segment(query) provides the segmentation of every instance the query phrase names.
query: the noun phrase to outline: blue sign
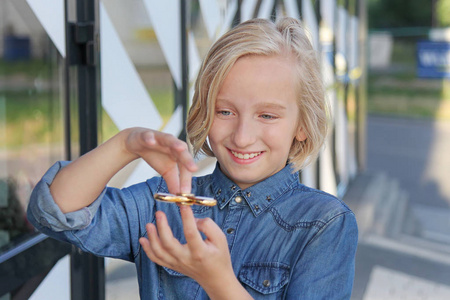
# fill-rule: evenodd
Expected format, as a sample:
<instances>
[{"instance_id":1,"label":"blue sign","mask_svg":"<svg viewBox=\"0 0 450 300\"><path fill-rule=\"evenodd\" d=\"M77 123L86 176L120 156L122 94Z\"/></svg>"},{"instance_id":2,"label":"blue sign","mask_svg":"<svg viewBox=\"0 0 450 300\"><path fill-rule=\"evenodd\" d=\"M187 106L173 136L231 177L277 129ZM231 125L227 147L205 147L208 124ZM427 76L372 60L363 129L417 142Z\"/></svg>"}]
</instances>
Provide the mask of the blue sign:
<instances>
[{"instance_id":1,"label":"blue sign","mask_svg":"<svg viewBox=\"0 0 450 300\"><path fill-rule=\"evenodd\" d=\"M427 78L450 78L450 42L436 42L424 41L417 44L417 73L418 77Z\"/></svg>"}]
</instances>

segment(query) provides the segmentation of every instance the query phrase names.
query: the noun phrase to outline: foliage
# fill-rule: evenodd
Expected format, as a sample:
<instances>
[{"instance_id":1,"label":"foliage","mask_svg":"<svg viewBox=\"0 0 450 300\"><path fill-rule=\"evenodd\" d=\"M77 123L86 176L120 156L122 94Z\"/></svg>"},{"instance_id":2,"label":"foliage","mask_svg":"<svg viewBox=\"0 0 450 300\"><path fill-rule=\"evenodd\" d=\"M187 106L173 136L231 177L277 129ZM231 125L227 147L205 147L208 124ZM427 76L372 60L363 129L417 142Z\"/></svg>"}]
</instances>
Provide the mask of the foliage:
<instances>
[{"instance_id":1,"label":"foliage","mask_svg":"<svg viewBox=\"0 0 450 300\"><path fill-rule=\"evenodd\" d=\"M432 23L432 1L414 0L368 0L369 28L373 29L382 28L411 27L429 27Z\"/></svg>"},{"instance_id":2,"label":"foliage","mask_svg":"<svg viewBox=\"0 0 450 300\"><path fill-rule=\"evenodd\" d=\"M444 27L449 26L450 26L450 0L437 0L436 9L436 13L439 25Z\"/></svg>"},{"instance_id":3,"label":"foliage","mask_svg":"<svg viewBox=\"0 0 450 300\"><path fill-rule=\"evenodd\" d=\"M38 76L42 76L46 77L49 70L46 61L38 59L29 60L11 61L6 61L0 58L0 77L7 76L17 75L19 74L28 77L32 78Z\"/></svg>"}]
</instances>

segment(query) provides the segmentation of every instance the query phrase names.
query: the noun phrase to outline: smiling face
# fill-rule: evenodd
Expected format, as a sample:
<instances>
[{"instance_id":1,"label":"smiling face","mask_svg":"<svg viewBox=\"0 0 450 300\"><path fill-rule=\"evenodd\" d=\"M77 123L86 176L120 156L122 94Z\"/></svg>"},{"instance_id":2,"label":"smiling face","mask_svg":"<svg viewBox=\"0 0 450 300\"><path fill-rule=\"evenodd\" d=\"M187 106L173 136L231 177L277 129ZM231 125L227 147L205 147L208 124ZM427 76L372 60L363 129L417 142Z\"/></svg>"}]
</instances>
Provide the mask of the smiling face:
<instances>
[{"instance_id":1,"label":"smiling face","mask_svg":"<svg viewBox=\"0 0 450 300\"><path fill-rule=\"evenodd\" d=\"M294 139L301 141L306 139L305 133L298 128L298 118L299 114L297 100L298 95L297 91L295 70L291 59L280 55L274 56L246 56L237 60L225 79L216 99L214 119L208 136L211 148L219 162L221 170L243 190L269 177L284 168L288 159L291 146Z\"/></svg>"}]
</instances>

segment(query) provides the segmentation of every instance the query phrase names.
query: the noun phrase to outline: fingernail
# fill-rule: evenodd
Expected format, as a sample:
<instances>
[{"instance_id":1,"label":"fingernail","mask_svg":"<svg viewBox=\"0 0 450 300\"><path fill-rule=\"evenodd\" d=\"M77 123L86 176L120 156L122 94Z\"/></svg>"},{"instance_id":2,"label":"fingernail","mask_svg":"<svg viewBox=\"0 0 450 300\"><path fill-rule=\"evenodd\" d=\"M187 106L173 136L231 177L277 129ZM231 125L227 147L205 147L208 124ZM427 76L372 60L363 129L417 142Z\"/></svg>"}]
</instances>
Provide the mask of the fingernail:
<instances>
[{"instance_id":1,"label":"fingernail","mask_svg":"<svg viewBox=\"0 0 450 300\"><path fill-rule=\"evenodd\" d=\"M182 187L180 188L181 194L191 194L191 190L190 187Z\"/></svg>"},{"instance_id":2,"label":"fingernail","mask_svg":"<svg viewBox=\"0 0 450 300\"><path fill-rule=\"evenodd\" d=\"M180 204L180 210L183 210L184 211L188 209L188 205L182 204Z\"/></svg>"},{"instance_id":3,"label":"fingernail","mask_svg":"<svg viewBox=\"0 0 450 300\"><path fill-rule=\"evenodd\" d=\"M154 138L153 134L149 133L147 133L144 137L145 141L148 143L153 143L155 141Z\"/></svg>"}]
</instances>

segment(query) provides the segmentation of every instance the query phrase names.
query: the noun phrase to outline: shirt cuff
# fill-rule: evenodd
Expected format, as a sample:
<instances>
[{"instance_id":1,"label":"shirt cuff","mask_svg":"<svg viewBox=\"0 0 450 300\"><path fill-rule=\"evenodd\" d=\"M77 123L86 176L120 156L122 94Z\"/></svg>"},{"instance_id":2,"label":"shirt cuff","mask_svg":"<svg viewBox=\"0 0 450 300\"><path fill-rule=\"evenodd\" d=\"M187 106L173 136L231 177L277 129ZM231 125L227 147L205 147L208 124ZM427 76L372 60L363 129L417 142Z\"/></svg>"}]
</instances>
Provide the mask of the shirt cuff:
<instances>
[{"instance_id":1,"label":"shirt cuff","mask_svg":"<svg viewBox=\"0 0 450 300\"><path fill-rule=\"evenodd\" d=\"M88 206L76 211L67 213L63 213L55 202L50 192L50 186L58 172L70 163L65 161L55 163L44 175L32 192L28 209L28 213L31 213L33 218L42 226L46 227L56 232L68 230L80 230L89 226L101 203L101 199L104 195L106 191L105 187L102 192L96 200Z\"/></svg>"}]
</instances>

